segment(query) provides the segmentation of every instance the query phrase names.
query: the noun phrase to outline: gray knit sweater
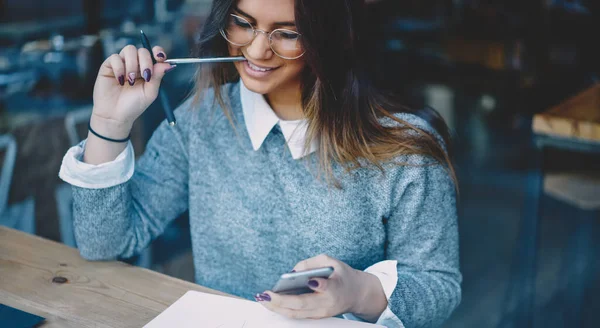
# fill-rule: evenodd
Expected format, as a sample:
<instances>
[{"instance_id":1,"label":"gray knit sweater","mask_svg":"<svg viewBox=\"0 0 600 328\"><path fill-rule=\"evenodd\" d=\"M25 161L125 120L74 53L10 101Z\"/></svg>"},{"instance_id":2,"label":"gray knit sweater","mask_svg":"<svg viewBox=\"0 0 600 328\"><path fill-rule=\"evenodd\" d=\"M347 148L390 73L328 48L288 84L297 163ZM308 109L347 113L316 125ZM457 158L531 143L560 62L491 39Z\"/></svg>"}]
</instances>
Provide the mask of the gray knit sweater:
<instances>
[{"instance_id":1,"label":"gray knit sweater","mask_svg":"<svg viewBox=\"0 0 600 328\"><path fill-rule=\"evenodd\" d=\"M132 256L144 248L161 233L170 221L189 209L196 282L201 285L250 299L255 293L270 289L280 274L288 271L299 261L324 253L360 270L385 259L397 260L398 282L388 306L406 327L427 327L440 325L459 303L461 297L456 206L454 184L441 165L429 165L431 160L421 156L409 156L401 159L417 166L385 165L385 173L369 166L346 174L339 165L334 165L334 171L342 185L342 190L331 187L323 178L316 178L317 155L311 154L299 160L292 159L280 130L273 129L258 151L254 151L245 129L240 100L239 84L230 84L223 91L229 99L237 127L235 131L219 108L213 106L213 96L209 93L201 107L192 109L188 101L176 111L178 124L174 129L163 123L154 133L143 156L137 161L134 176L126 183L103 189L74 188L74 206L75 234L82 256L93 260ZM431 131L426 122L413 115L399 114L407 122Z\"/></svg>"}]
</instances>

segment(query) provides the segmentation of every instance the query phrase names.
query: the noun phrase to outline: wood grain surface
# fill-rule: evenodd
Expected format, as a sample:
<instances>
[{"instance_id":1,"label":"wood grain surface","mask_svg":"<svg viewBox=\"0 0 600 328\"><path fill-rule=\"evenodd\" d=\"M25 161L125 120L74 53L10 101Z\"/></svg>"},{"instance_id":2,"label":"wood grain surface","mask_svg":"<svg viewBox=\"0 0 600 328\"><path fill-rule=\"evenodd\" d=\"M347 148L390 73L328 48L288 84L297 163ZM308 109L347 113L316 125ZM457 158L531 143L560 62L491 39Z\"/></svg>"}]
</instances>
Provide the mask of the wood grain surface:
<instances>
[{"instance_id":1,"label":"wood grain surface","mask_svg":"<svg viewBox=\"0 0 600 328\"><path fill-rule=\"evenodd\" d=\"M595 142L600 142L600 84L596 84L582 92L560 104L542 113L535 115L533 121L533 131L536 133L556 136L568 138L572 138Z\"/></svg>"},{"instance_id":2,"label":"wood grain surface","mask_svg":"<svg viewBox=\"0 0 600 328\"><path fill-rule=\"evenodd\" d=\"M55 242L0 226L0 303L47 318L46 323L40 327L141 327L150 321L189 290L194 290L221 295L225 294L155 272L116 261L90 262L81 258L77 250Z\"/></svg>"}]
</instances>

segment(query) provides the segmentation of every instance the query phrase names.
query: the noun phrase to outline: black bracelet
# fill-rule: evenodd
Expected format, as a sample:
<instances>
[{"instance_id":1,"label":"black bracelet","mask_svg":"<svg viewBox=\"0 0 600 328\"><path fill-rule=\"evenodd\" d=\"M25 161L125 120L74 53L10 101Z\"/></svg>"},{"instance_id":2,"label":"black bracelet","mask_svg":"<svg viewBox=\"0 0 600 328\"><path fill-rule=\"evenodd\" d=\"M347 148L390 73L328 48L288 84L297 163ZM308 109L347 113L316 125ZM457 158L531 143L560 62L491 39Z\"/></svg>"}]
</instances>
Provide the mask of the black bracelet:
<instances>
[{"instance_id":1,"label":"black bracelet","mask_svg":"<svg viewBox=\"0 0 600 328\"><path fill-rule=\"evenodd\" d=\"M91 133L100 138L104 140L117 143L121 143L129 141L131 137L131 135L124 139L112 139L101 135L94 131L91 127L91 122L92 121L88 122L88 128Z\"/></svg>"}]
</instances>

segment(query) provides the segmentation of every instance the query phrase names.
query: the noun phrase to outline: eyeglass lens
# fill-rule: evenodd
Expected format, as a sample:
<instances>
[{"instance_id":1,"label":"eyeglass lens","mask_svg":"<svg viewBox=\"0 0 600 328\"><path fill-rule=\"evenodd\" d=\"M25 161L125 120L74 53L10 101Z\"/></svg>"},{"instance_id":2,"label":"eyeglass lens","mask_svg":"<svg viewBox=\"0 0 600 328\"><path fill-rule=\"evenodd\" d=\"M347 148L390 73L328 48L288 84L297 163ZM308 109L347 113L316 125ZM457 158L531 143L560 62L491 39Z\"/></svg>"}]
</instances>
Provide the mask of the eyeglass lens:
<instances>
[{"instance_id":1,"label":"eyeglass lens","mask_svg":"<svg viewBox=\"0 0 600 328\"><path fill-rule=\"evenodd\" d=\"M277 29L269 34L270 46L274 52L281 57L289 59L296 58L302 55L303 51L300 40L301 36L300 34L294 31L283 29ZM225 29L223 31L224 37L231 43L238 46L243 46L251 43L258 32L255 30L252 24L242 17L231 14Z\"/></svg>"}]
</instances>

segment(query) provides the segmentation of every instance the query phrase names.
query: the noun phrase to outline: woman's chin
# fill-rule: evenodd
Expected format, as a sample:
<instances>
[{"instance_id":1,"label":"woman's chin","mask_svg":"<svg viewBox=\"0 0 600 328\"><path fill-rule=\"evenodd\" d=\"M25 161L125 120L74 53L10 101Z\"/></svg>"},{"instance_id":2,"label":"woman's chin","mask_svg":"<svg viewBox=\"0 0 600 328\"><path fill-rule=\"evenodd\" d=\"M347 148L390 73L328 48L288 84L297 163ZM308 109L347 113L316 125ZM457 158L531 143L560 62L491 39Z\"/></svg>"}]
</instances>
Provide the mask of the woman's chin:
<instances>
[{"instance_id":1,"label":"woman's chin","mask_svg":"<svg viewBox=\"0 0 600 328\"><path fill-rule=\"evenodd\" d=\"M257 81L250 77L249 77L242 75L241 77L242 81L248 90L252 91L252 92L264 95L269 93L271 88L270 87L270 83L267 83L263 81Z\"/></svg>"}]
</instances>

